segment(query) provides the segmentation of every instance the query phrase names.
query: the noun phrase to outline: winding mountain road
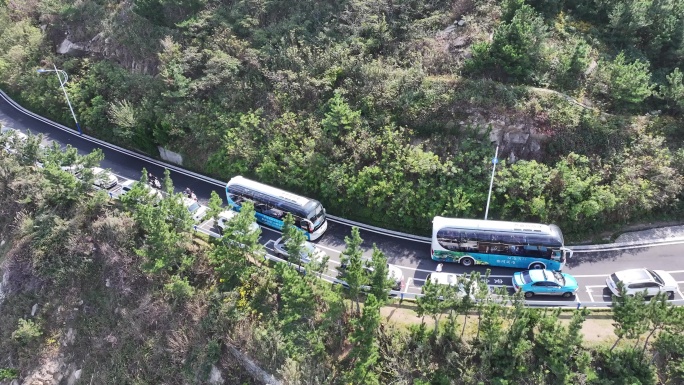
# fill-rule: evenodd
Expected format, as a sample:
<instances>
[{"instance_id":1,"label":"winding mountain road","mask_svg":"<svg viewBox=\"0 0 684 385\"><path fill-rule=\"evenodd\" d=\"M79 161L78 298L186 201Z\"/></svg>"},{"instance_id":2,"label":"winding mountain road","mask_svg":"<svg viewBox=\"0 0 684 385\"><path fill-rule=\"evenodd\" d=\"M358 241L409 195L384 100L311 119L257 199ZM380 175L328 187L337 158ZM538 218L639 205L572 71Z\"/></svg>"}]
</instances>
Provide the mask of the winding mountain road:
<instances>
[{"instance_id":1,"label":"winding mountain road","mask_svg":"<svg viewBox=\"0 0 684 385\"><path fill-rule=\"evenodd\" d=\"M592 306L603 306L610 301L610 293L605 286L605 277L617 270L644 267L669 271L681 285L673 303L684 305L684 240L655 245L602 247L602 249L576 249L573 258L569 260L564 271L575 276L581 286L576 298L566 300L541 298L532 298L529 303L538 306ZM194 190L200 200L206 202L209 198L211 191L217 191L222 198L225 194L223 182L148 157L131 151L122 149L91 137L78 135L77 131L67 128L24 109L0 91L0 123L27 132L44 135L46 139L78 148L80 153L85 154L100 147L106 155L101 167L111 169L119 178L139 179L143 167L157 175L163 175L164 168L170 168L172 178L179 191L189 186ZM437 263L430 259L430 243L412 236L393 234L384 230L361 225L364 251L369 257L374 244L387 255L390 262L402 268L406 283L403 292L410 296L418 294L427 274L435 270ZM334 275L334 268L345 245L344 238L350 234L350 226L332 218L329 222L328 231L316 243L331 256L330 275ZM489 281L490 286L510 287L514 269L493 267ZM443 271L458 273L477 271L483 274L487 268L482 266L467 268L457 264L446 264ZM262 241L269 251L274 240L279 237L279 232L263 227ZM205 231L211 230L213 223L207 222L200 225Z\"/></svg>"}]
</instances>

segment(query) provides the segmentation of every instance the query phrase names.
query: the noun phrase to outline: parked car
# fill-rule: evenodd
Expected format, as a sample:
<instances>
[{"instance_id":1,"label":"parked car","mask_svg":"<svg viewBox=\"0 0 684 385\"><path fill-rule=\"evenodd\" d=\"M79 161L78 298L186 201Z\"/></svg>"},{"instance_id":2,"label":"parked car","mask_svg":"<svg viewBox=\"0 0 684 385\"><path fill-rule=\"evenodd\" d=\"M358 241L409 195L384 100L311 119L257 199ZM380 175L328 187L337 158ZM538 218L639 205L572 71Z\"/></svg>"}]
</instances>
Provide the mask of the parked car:
<instances>
[{"instance_id":1,"label":"parked car","mask_svg":"<svg viewBox=\"0 0 684 385\"><path fill-rule=\"evenodd\" d=\"M61 170L69 173L78 177L83 169L83 166L79 165L71 165L67 166L60 166Z\"/></svg>"},{"instance_id":2,"label":"parked car","mask_svg":"<svg viewBox=\"0 0 684 385\"><path fill-rule=\"evenodd\" d=\"M207 207L192 199L183 196L183 203L190 213L193 219L197 224L203 220L207 210Z\"/></svg>"},{"instance_id":3,"label":"parked car","mask_svg":"<svg viewBox=\"0 0 684 385\"><path fill-rule=\"evenodd\" d=\"M392 264L387 264L388 271L387 278L393 282L392 290L399 291L403 289L404 285L404 281L403 272L400 267ZM369 276L374 272L374 267L370 265L371 260L364 257L363 264L364 269ZM344 271L347 267L343 262L340 266L340 270Z\"/></svg>"},{"instance_id":4,"label":"parked car","mask_svg":"<svg viewBox=\"0 0 684 385\"><path fill-rule=\"evenodd\" d=\"M611 292L616 296L620 296L620 292L617 285L620 281L624 286L627 295L633 296L640 292L645 292L647 296L653 296L662 292L667 293L669 299L674 298L674 294L678 289L678 285L675 279L668 273L662 270L652 270L644 268L638 268L619 271L606 278L606 283Z\"/></svg>"},{"instance_id":5,"label":"parked car","mask_svg":"<svg viewBox=\"0 0 684 385\"><path fill-rule=\"evenodd\" d=\"M218 214L218 219L216 223L216 227L219 231L219 235L223 235L227 226L228 222L230 222L238 213L232 210L225 210ZM255 231L260 228L258 224L257 224L255 219L250 226L250 231Z\"/></svg>"},{"instance_id":6,"label":"parked car","mask_svg":"<svg viewBox=\"0 0 684 385\"><path fill-rule=\"evenodd\" d=\"M97 187L104 189L109 189L117 185L118 181L118 178L108 171L99 167L92 167L91 169L95 178L93 184Z\"/></svg>"},{"instance_id":7,"label":"parked car","mask_svg":"<svg viewBox=\"0 0 684 385\"><path fill-rule=\"evenodd\" d=\"M513 278L513 286L516 291L522 291L525 297L529 298L535 295L550 295L561 296L565 298L573 297L579 289L576 279L569 274L541 269L523 271L514 273Z\"/></svg>"},{"instance_id":8,"label":"parked car","mask_svg":"<svg viewBox=\"0 0 684 385\"><path fill-rule=\"evenodd\" d=\"M311 242L305 241L302 249L301 256L301 264L307 264L314 260L320 263L328 255L323 250L319 248ZM274 252L277 257L281 259L289 261L289 254L285 248L285 244L282 237L277 239L274 243Z\"/></svg>"},{"instance_id":9,"label":"parked car","mask_svg":"<svg viewBox=\"0 0 684 385\"><path fill-rule=\"evenodd\" d=\"M474 302L475 298L475 294L479 291L479 286L478 282L473 282L470 288L470 293L466 293L466 287L464 281L468 279L468 278L452 273L442 272L432 272L427 275L426 281L430 280L434 284L439 285L454 286L458 286L458 291L457 295L461 297L468 295Z\"/></svg>"},{"instance_id":10,"label":"parked car","mask_svg":"<svg viewBox=\"0 0 684 385\"><path fill-rule=\"evenodd\" d=\"M16 144L22 141L26 141L28 138L28 136L22 132L13 128L5 126L2 126L1 130L1 134L6 134L10 135L5 143L5 149L8 153L12 154L16 153Z\"/></svg>"},{"instance_id":11,"label":"parked car","mask_svg":"<svg viewBox=\"0 0 684 385\"><path fill-rule=\"evenodd\" d=\"M155 205L163 199L163 195L159 190L151 188L148 184L141 184L142 188L148 192L148 196L152 199ZM141 182L134 180L125 180L121 185L122 191L122 195L127 193Z\"/></svg>"}]
</instances>

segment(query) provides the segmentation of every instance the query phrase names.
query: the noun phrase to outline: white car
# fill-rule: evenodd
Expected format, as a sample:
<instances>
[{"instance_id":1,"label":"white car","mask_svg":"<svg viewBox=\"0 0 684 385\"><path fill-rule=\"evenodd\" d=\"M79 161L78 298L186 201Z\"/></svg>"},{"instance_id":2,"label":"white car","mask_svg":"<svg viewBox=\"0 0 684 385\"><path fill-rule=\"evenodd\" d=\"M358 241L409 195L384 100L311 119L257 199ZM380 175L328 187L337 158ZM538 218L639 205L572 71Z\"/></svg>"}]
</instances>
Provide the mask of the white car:
<instances>
[{"instance_id":1,"label":"white car","mask_svg":"<svg viewBox=\"0 0 684 385\"><path fill-rule=\"evenodd\" d=\"M327 255L324 251L316 246L312 242L305 241L302 249L301 256L301 264L308 264L313 260L317 262L322 262ZM276 257L285 260L289 260L289 254L286 249L282 237L276 240L274 244L274 250Z\"/></svg>"},{"instance_id":2,"label":"white car","mask_svg":"<svg viewBox=\"0 0 684 385\"><path fill-rule=\"evenodd\" d=\"M392 281L393 284L391 289L397 291L401 291L404 287L404 281L403 272L400 267L392 264L387 263L387 267L388 271L387 278ZM372 260L368 258L363 258L363 265L364 269L369 276L374 272L374 267L370 265ZM348 266L344 263L340 263L340 270L345 270Z\"/></svg>"},{"instance_id":3,"label":"white car","mask_svg":"<svg viewBox=\"0 0 684 385\"><path fill-rule=\"evenodd\" d=\"M436 285L457 286L458 288L457 296L462 297L468 295L472 301L476 299L475 295L479 290L479 286L478 282L473 282L470 288L470 293L466 293L465 286L465 282L468 278L463 276L451 273L443 272L435 272L427 274L426 281L429 280Z\"/></svg>"},{"instance_id":4,"label":"white car","mask_svg":"<svg viewBox=\"0 0 684 385\"><path fill-rule=\"evenodd\" d=\"M618 282L622 282L626 291L626 294L632 296L640 292L646 292L646 296L653 296L662 292L667 293L669 299L674 298L674 294L678 289L678 285L675 279L668 273L662 270L652 270L644 268L632 269L620 271L612 274L606 278L606 283L611 292L616 296L620 295L618 287Z\"/></svg>"},{"instance_id":5,"label":"white car","mask_svg":"<svg viewBox=\"0 0 684 385\"><path fill-rule=\"evenodd\" d=\"M28 136L22 132L10 127L4 126L0 129L2 134L11 133L15 136L9 138L5 145L5 150L13 155L16 151L15 148L17 142L26 141L28 138Z\"/></svg>"},{"instance_id":6,"label":"white car","mask_svg":"<svg viewBox=\"0 0 684 385\"><path fill-rule=\"evenodd\" d=\"M153 200L155 204L164 199L162 194L159 190L151 188L149 185L142 184L143 188L148 192L149 197ZM122 195L127 193L135 186L141 182L133 180L125 180L121 185L122 191Z\"/></svg>"},{"instance_id":7,"label":"white car","mask_svg":"<svg viewBox=\"0 0 684 385\"><path fill-rule=\"evenodd\" d=\"M95 178L93 184L98 187L104 189L109 189L117 185L119 179L108 171L99 167L93 167L91 169Z\"/></svg>"},{"instance_id":8,"label":"white car","mask_svg":"<svg viewBox=\"0 0 684 385\"><path fill-rule=\"evenodd\" d=\"M231 221L237 214L237 212L232 210L225 210L218 214L218 219L216 223L216 227L218 228L220 235L223 235L229 221ZM250 226L250 231L256 231L259 227L255 220Z\"/></svg>"},{"instance_id":9,"label":"white car","mask_svg":"<svg viewBox=\"0 0 684 385\"><path fill-rule=\"evenodd\" d=\"M190 213L193 220L197 223L201 222L205 215L208 208L207 207L192 199L183 196L183 203Z\"/></svg>"}]
</instances>

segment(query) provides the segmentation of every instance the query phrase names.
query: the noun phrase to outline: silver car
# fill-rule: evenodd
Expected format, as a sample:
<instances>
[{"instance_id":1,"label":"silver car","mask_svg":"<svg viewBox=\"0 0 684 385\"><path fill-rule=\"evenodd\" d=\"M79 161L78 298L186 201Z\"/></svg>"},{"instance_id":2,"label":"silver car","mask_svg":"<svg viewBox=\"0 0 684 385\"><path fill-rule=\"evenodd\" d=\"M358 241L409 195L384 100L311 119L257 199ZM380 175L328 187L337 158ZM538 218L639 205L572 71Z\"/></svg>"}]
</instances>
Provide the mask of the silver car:
<instances>
[{"instance_id":1,"label":"silver car","mask_svg":"<svg viewBox=\"0 0 684 385\"><path fill-rule=\"evenodd\" d=\"M207 211L207 207L192 199L184 197L183 199L183 203L190 213L194 222L198 223L202 221Z\"/></svg>"},{"instance_id":2,"label":"silver car","mask_svg":"<svg viewBox=\"0 0 684 385\"><path fill-rule=\"evenodd\" d=\"M313 244L313 243L306 241L303 246L301 254L301 264L308 264L313 260L320 263L328 256L324 251ZM274 244L274 252L277 257L284 260L289 260L289 254L285 248L285 244L282 237L276 240Z\"/></svg>"},{"instance_id":3,"label":"silver car","mask_svg":"<svg viewBox=\"0 0 684 385\"><path fill-rule=\"evenodd\" d=\"M119 179L108 171L99 167L93 167L91 169L95 178L93 184L97 187L104 189L109 189L117 185Z\"/></svg>"},{"instance_id":4,"label":"silver car","mask_svg":"<svg viewBox=\"0 0 684 385\"><path fill-rule=\"evenodd\" d=\"M606 278L606 283L611 292L616 296L621 295L618 286L619 281L623 283L627 295L633 296L640 292L645 292L647 296L653 296L663 292L667 294L670 299L674 298L674 293L679 290L677 281L667 272L662 270L653 270L642 268L640 269L632 269L619 271Z\"/></svg>"}]
</instances>

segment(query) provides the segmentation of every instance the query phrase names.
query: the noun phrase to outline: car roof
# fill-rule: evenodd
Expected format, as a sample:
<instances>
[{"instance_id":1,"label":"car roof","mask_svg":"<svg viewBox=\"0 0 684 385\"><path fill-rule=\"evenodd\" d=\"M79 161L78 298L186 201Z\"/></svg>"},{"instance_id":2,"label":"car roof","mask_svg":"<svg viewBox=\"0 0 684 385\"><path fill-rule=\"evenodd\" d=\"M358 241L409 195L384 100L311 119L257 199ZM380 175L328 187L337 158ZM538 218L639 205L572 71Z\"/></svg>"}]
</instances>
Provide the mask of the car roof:
<instances>
[{"instance_id":1,"label":"car roof","mask_svg":"<svg viewBox=\"0 0 684 385\"><path fill-rule=\"evenodd\" d=\"M183 197L183 204L187 206L191 206L192 204L197 203L199 204L199 202L198 202L193 199L187 198L188 197Z\"/></svg>"},{"instance_id":2,"label":"car roof","mask_svg":"<svg viewBox=\"0 0 684 385\"><path fill-rule=\"evenodd\" d=\"M529 270L528 273L530 277L533 282L544 281L554 280L554 277L552 273L543 269L532 269L534 270Z\"/></svg>"},{"instance_id":3,"label":"car roof","mask_svg":"<svg viewBox=\"0 0 684 385\"><path fill-rule=\"evenodd\" d=\"M218 214L219 219L223 218L227 220L231 220L238 213L232 210L224 210Z\"/></svg>"},{"instance_id":4,"label":"car roof","mask_svg":"<svg viewBox=\"0 0 684 385\"><path fill-rule=\"evenodd\" d=\"M433 283L445 285L454 285L458 283L458 275L452 273L438 272L434 272L430 274L430 278Z\"/></svg>"},{"instance_id":5,"label":"car roof","mask_svg":"<svg viewBox=\"0 0 684 385\"><path fill-rule=\"evenodd\" d=\"M647 269L642 268L640 269L631 269L619 271L615 273L619 280L628 283L637 282L654 281L653 277Z\"/></svg>"}]
</instances>

